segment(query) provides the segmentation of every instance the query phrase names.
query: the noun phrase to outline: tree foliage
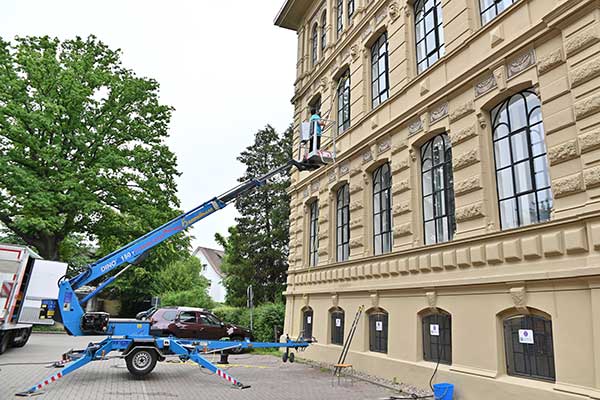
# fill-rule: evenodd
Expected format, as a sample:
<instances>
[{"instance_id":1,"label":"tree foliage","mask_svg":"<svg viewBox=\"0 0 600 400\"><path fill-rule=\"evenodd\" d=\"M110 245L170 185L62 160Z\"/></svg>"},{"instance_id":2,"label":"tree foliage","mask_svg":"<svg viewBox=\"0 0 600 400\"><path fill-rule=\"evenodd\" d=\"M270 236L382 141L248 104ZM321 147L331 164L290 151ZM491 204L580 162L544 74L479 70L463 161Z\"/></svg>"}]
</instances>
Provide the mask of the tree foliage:
<instances>
[{"instance_id":1,"label":"tree foliage","mask_svg":"<svg viewBox=\"0 0 600 400\"><path fill-rule=\"evenodd\" d=\"M288 175L284 174L274 178L267 184L236 200L235 205L241 216L236 219L237 225L229 229L229 238L223 238L217 234L217 240L225 249L224 262L222 268L226 274L224 283L227 290L226 303L235 306L246 305L246 287L252 283L256 303L280 300L286 279L289 233L289 198L286 191L290 184ZM270 125L256 132L254 143L241 153L237 159L246 165L246 171L239 181L244 181L264 174L286 163L291 157L291 144L292 132L290 127L283 135L278 134Z\"/></svg>"},{"instance_id":2,"label":"tree foliage","mask_svg":"<svg viewBox=\"0 0 600 400\"><path fill-rule=\"evenodd\" d=\"M176 157L165 144L172 108L159 102L159 85L155 80L141 77L121 64L121 50L112 50L93 36L86 39L77 38L64 41L47 37L16 38L12 44L0 38L0 172L0 221L10 232L35 249L46 259L71 261L79 257L78 247L85 240L95 243L95 256L102 256L169 220L179 214L176 193ZM142 266L128 272L121 286L134 299L149 295L153 272L188 253L189 239L181 236L159 247Z\"/></svg>"}]
</instances>

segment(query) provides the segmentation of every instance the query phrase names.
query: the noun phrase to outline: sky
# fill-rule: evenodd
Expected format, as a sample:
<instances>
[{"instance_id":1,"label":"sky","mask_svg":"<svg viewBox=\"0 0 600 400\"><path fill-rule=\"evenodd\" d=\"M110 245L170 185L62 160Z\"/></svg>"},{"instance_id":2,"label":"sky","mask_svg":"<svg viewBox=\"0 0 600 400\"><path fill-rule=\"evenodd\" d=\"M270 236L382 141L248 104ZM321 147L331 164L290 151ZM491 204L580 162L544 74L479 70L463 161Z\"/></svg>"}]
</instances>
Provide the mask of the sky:
<instances>
[{"instance_id":1,"label":"sky","mask_svg":"<svg viewBox=\"0 0 600 400\"><path fill-rule=\"evenodd\" d=\"M175 107L167 143L178 159L178 170L183 174L177 180L182 209L189 210L237 185L237 178L244 173L243 165L235 159L243 149L252 143L254 133L268 123L281 132L292 122L293 110L291 103L296 60L296 33L272 25L275 17L284 0L238 0L226 1L188 0L165 1L147 0L0 0L0 36L9 40L16 36L47 35L64 39L93 34L113 49L121 48L123 64L139 75L156 79L161 84L160 97L163 103ZM214 239L215 233L226 234L228 227L234 225L237 210L231 205L196 224L191 232L194 237L193 246L218 247Z\"/></svg>"}]
</instances>

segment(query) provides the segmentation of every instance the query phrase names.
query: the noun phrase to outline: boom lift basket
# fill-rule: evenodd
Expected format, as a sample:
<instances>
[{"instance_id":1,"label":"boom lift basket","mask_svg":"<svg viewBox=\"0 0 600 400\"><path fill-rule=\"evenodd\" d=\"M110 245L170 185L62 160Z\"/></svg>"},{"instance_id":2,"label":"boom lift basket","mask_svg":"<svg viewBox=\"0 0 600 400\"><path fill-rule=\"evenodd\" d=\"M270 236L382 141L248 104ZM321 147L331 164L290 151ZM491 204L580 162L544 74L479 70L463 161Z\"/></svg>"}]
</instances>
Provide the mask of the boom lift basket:
<instances>
[{"instance_id":1,"label":"boom lift basket","mask_svg":"<svg viewBox=\"0 0 600 400\"><path fill-rule=\"evenodd\" d=\"M336 152L336 136L331 127L335 121L322 119L326 124L321 135L321 142L329 149L319 148L317 145L317 140L314 140L317 132L317 121L305 121L301 123L300 128L299 157L301 162L318 166L327 165L335 162Z\"/></svg>"}]
</instances>

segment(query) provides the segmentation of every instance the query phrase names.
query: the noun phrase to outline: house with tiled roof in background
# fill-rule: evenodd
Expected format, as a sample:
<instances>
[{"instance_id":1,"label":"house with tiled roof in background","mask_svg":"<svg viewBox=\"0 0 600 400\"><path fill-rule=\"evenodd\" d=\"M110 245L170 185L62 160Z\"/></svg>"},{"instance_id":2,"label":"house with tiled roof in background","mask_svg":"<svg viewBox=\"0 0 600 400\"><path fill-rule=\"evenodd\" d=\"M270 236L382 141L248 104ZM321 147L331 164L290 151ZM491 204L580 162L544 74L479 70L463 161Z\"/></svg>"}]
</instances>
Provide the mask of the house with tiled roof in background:
<instances>
[{"instance_id":1,"label":"house with tiled roof in background","mask_svg":"<svg viewBox=\"0 0 600 400\"><path fill-rule=\"evenodd\" d=\"M201 273L205 277L210 281L209 296L216 302L225 302L226 289L223 284L224 273L222 272L221 268L224 252L220 250L203 247L197 247L192 256L199 257L203 267Z\"/></svg>"}]
</instances>

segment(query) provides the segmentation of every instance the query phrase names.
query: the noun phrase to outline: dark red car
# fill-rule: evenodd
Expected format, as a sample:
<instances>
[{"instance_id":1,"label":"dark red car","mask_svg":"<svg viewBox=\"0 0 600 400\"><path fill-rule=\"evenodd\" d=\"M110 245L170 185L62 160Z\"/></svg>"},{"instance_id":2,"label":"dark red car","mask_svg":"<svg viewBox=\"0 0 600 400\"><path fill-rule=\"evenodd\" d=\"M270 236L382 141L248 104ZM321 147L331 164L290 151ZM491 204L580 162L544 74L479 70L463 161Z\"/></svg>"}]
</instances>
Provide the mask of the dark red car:
<instances>
[{"instance_id":1,"label":"dark red car","mask_svg":"<svg viewBox=\"0 0 600 400\"><path fill-rule=\"evenodd\" d=\"M153 313L149 319L151 323L151 334L155 336L174 336L180 338L186 338L212 340L218 340L224 338L228 338L234 341L255 340L250 330L236 325L225 323L209 311L200 308L180 307L176 308L160 308Z\"/></svg>"}]
</instances>

